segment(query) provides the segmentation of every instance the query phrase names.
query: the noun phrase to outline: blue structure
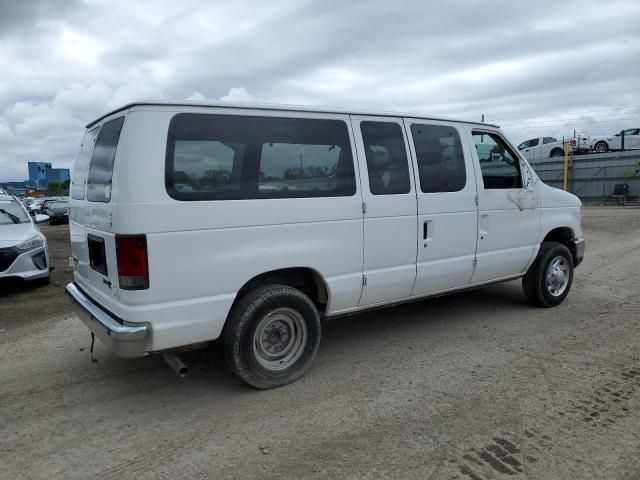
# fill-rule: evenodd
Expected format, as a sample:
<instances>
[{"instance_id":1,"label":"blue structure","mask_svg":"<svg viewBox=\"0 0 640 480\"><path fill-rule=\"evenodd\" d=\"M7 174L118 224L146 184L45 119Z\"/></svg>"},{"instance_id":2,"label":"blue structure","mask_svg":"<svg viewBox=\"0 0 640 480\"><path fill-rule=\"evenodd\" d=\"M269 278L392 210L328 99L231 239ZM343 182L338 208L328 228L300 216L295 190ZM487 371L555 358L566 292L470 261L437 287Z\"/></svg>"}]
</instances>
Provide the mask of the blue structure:
<instances>
[{"instance_id":1,"label":"blue structure","mask_svg":"<svg viewBox=\"0 0 640 480\"><path fill-rule=\"evenodd\" d=\"M28 162L29 183L36 186L41 187L46 187L47 183L47 175L48 171L50 171L52 167L51 163L43 162Z\"/></svg>"},{"instance_id":2,"label":"blue structure","mask_svg":"<svg viewBox=\"0 0 640 480\"><path fill-rule=\"evenodd\" d=\"M62 183L63 182L70 179L70 170L66 168L50 168L47 172L47 179L46 177L47 182L52 181L57 181Z\"/></svg>"},{"instance_id":3,"label":"blue structure","mask_svg":"<svg viewBox=\"0 0 640 480\"><path fill-rule=\"evenodd\" d=\"M70 179L70 170L66 168L52 168L52 164L47 162L28 162L29 184L35 186L42 188L46 188L49 181L57 181L61 183Z\"/></svg>"}]
</instances>

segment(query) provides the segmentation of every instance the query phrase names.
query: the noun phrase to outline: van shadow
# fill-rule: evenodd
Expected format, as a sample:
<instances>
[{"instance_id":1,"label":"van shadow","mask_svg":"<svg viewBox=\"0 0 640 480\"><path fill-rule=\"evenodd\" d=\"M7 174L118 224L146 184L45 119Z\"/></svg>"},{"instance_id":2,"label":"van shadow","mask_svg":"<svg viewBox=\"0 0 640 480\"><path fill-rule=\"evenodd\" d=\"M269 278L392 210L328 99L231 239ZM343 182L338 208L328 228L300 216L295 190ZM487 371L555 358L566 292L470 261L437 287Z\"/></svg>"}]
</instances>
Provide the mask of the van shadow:
<instances>
[{"instance_id":1,"label":"van shadow","mask_svg":"<svg viewBox=\"0 0 640 480\"><path fill-rule=\"evenodd\" d=\"M513 282L460 293L329 319L323 320L323 337L318 356L333 359L316 366L310 374L323 375L322 369L348 369L348 365L336 365L336 361L349 361L349 354L343 355L351 347L365 343L372 352L394 336L407 335L428 338L460 325L474 324L480 316L484 322L490 321L496 310L507 311L511 314L520 314L529 309L518 283ZM153 355L139 359L120 359L104 352L99 355L99 366L114 374L110 379L121 378L124 383L144 396L155 396L153 392L187 402L205 396L211 401L239 396L254 395L260 393L236 378L227 367L221 341L216 341L207 348L179 354L180 359L189 367L189 376L181 379L164 361L161 355ZM276 390L284 394L291 387L297 392L300 387L286 386Z\"/></svg>"}]
</instances>

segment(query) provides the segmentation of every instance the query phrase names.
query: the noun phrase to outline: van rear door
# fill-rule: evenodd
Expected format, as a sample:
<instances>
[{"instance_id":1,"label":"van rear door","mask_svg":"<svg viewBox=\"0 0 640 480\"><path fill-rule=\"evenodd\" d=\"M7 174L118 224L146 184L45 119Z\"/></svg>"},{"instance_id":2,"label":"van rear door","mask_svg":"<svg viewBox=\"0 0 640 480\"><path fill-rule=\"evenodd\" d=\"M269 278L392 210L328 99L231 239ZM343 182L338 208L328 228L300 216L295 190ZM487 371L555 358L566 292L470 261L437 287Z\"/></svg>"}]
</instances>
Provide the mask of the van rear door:
<instances>
[{"instance_id":1,"label":"van rear door","mask_svg":"<svg viewBox=\"0 0 640 480\"><path fill-rule=\"evenodd\" d=\"M75 271L75 281L87 292L98 300L117 296L117 273L115 239L112 227L112 208L111 201L113 172L117 148L125 118L121 116L87 132L75 165L71 188L72 192L70 228L72 247L72 254Z\"/></svg>"}]
</instances>

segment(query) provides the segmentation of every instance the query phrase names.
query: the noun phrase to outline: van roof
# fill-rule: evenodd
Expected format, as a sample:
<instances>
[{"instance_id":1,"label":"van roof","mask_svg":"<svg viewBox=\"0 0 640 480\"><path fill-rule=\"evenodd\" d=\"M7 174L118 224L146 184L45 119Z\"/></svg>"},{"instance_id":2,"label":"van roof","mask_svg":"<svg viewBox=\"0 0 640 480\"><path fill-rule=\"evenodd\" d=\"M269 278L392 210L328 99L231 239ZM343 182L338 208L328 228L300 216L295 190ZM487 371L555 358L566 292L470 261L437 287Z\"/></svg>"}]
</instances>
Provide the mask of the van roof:
<instances>
[{"instance_id":1,"label":"van roof","mask_svg":"<svg viewBox=\"0 0 640 480\"><path fill-rule=\"evenodd\" d=\"M474 121L470 121L437 116L433 116L414 113L410 113L343 108L297 105L275 104L247 102L231 102L215 101L211 102L191 101L147 101L133 102L122 106L103 115L86 125L87 129L109 116L118 112L137 106L163 106L186 107L205 107L251 109L306 112L325 113L348 114L393 117L420 118L423 119L467 123L499 128L499 125Z\"/></svg>"}]
</instances>

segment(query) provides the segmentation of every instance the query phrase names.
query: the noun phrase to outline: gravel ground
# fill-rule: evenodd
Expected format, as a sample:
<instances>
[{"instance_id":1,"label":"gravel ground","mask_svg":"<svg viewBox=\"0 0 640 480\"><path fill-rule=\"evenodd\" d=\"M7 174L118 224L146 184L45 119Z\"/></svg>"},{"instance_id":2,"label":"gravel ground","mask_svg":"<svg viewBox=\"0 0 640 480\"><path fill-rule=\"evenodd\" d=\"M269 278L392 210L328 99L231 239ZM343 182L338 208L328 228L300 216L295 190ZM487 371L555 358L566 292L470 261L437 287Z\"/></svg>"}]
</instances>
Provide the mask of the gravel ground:
<instances>
[{"instance_id":1,"label":"gravel ground","mask_svg":"<svg viewBox=\"0 0 640 480\"><path fill-rule=\"evenodd\" d=\"M89 333L71 313L61 288L69 278L66 226L45 227L56 268L50 286L23 290L17 286L0 286L0 479L62 478L66 479L179 478L330 478L533 479L640 479L640 225L640 208L590 208L583 210L587 257L578 270L572 291L561 307L540 310L525 305L519 281L326 322L318 359L302 380L272 391L255 391L236 380L225 366L219 345L183 356L193 374L181 380L156 356L130 360L113 357L97 344L97 364L89 361Z\"/></svg>"}]
</instances>

